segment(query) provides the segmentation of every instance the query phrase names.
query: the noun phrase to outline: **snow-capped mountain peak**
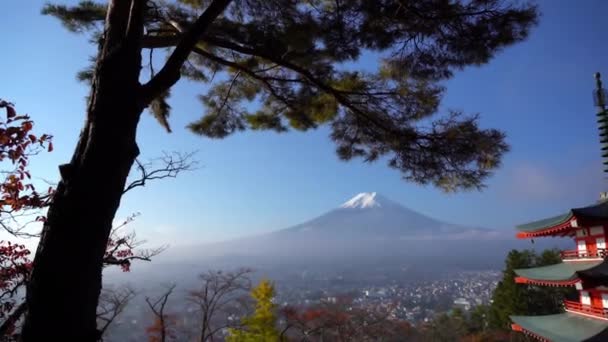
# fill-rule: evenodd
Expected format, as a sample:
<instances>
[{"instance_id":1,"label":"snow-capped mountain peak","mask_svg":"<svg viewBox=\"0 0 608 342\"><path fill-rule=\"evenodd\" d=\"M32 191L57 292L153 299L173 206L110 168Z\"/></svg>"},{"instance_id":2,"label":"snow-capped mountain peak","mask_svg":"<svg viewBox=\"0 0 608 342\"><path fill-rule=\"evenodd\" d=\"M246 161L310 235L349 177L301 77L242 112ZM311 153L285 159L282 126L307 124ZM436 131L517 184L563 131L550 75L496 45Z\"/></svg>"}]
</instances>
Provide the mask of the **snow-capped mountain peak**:
<instances>
[{"instance_id":1,"label":"snow-capped mountain peak","mask_svg":"<svg viewBox=\"0 0 608 342\"><path fill-rule=\"evenodd\" d=\"M376 192L367 193L363 192L365 193L360 193L355 196L340 206L342 208L348 208L353 209L357 208L359 209L368 208L381 207L381 203L378 200Z\"/></svg>"}]
</instances>

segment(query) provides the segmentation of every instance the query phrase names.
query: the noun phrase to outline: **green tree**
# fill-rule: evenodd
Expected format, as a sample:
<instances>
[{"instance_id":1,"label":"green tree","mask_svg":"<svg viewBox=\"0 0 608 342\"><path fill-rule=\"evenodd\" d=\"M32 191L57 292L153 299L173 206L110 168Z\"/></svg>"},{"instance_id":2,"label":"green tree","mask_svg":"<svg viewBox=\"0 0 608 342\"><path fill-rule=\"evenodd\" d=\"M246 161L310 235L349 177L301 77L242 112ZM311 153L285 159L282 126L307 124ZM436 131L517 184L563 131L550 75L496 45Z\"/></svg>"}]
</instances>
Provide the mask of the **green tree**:
<instances>
[{"instance_id":1,"label":"green tree","mask_svg":"<svg viewBox=\"0 0 608 342\"><path fill-rule=\"evenodd\" d=\"M468 328L471 333L476 333L485 332L488 328L489 323L488 323L490 308L488 305L478 305L473 308L470 314L468 322Z\"/></svg>"},{"instance_id":2,"label":"green tree","mask_svg":"<svg viewBox=\"0 0 608 342\"><path fill-rule=\"evenodd\" d=\"M519 1L497 0L342 1L310 0L107 0L105 4L89 0L82 0L74 6L47 5L42 12L59 18L68 30L86 34L99 48L92 66L78 75L91 86L83 129L71 160L60 167L61 178L49 209L27 293L28 312L23 329L24 341L61 340L96 341L95 311L101 287L102 260L112 221L124 193L126 178L140 150L135 138L142 112L147 108L169 132L170 88L182 77L204 83L200 97L206 114L188 127L195 133L220 139L243 129L284 131L288 129L307 130L329 124L339 157L346 160L358 157L370 162L383 158L407 180L451 190L481 188L508 148L501 131L479 128L477 117L453 112L436 119L445 82L456 70L489 62L501 49L525 39L537 18L536 7ZM376 70L370 72L343 66L356 64L364 51L379 57ZM154 53L164 59L159 62L147 61ZM65 260L70 260L72 267L65 267Z\"/></svg>"},{"instance_id":3,"label":"green tree","mask_svg":"<svg viewBox=\"0 0 608 342\"><path fill-rule=\"evenodd\" d=\"M229 329L229 335L226 342L278 342L280 334L276 327L277 321L276 304L273 303L275 292L273 284L267 280L262 280L258 286L251 291L251 296L255 302L255 312L250 316L243 318L242 323L243 329Z\"/></svg>"},{"instance_id":4,"label":"green tree","mask_svg":"<svg viewBox=\"0 0 608 342\"><path fill-rule=\"evenodd\" d=\"M528 305L527 290L526 286L515 283L515 276L514 269L532 267L535 252L527 250L523 251L511 250L508 255L505 262L505 269L503 272L503 278L499 282L493 294L489 321L492 328L503 329L507 329L510 322L509 315L518 314L523 314L528 312Z\"/></svg>"},{"instance_id":5,"label":"green tree","mask_svg":"<svg viewBox=\"0 0 608 342\"><path fill-rule=\"evenodd\" d=\"M543 266L550 265L562 262L560 251L556 249L546 249L548 250L544 250L536 259L536 262L535 262L537 266Z\"/></svg>"},{"instance_id":6,"label":"green tree","mask_svg":"<svg viewBox=\"0 0 608 342\"><path fill-rule=\"evenodd\" d=\"M558 288L520 284L515 283L515 274L514 269L545 266L561 262L559 251L553 249L543 251L540 256L531 250L518 251L514 249L509 253L505 262L505 268L502 279L499 283L493 294L489 315L489 325L495 329L509 329L510 325L509 315L537 315L557 313L562 310L562 300L575 291L571 288Z\"/></svg>"},{"instance_id":7,"label":"green tree","mask_svg":"<svg viewBox=\"0 0 608 342\"><path fill-rule=\"evenodd\" d=\"M467 319L461 309L455 309L449 313L442 313L435 317L424 330L424 340L440 342L446 342L457 341L467 335Z\"/></svg>"}]
</instances>

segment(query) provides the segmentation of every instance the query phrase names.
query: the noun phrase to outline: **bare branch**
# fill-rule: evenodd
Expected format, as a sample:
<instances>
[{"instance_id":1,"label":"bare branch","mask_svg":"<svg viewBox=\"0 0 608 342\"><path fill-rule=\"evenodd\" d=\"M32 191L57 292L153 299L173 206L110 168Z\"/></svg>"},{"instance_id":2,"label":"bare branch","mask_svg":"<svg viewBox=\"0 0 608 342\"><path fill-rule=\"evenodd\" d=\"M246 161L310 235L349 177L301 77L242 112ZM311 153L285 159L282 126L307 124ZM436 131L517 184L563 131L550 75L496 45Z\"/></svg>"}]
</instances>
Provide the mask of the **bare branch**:
<instances>
[{"instance_id":1,"label":"bare branch","mask_svg":"<svg viewBox=\"0 0 608 342\"><path fill-rule=\"evenodd\" d=\"M149 63L150 77L153 78L155 74L153 63L153 56L154 50L152 47L149 52Z\"/></svg>"},{"instance_id":2,"label":"bare branch","mask_svg":"<svg viewBox=\"0 0 608 342\"><path fill-rule=\"evenodd\" d=\"M101 322L98 328L100 335L103 335L107 330L110 325L124 310L129 303L136 295L135 290L128 286L125 286L117 288L104 288L100 294L97 312L97 319Z\"/></svg>"},{"instance_id":3,"label":"bare branch","mask_svg":"<svg viewBox=\"0 0 608 342\"><path fill-rule=\"evenodd\" d=\"M21 302L15 310L11 313L9 317L6 318L0 327L0 337L4 337L8 335L14 328L17 323L26 312L27 310L27 306L25 301Z\"/></svg>"},{"instance_id":4,"label":"bare branch","mask_svg":"<svg viewBox=\"0 0 608 342\"><path fill-rule=\"evenodd\" d=\"M168 286L164 293L159 296L156 300L152 300L148 297L144 298L149 307L152 312L158 321L160 328L160 342L165 342L168 328L166 324L166 315L165 310L168 299L177 285L173 284Z\"/></svg>"},{"instance_id":5,"label":"bare branch","mask_svg":"<svg viewBox=\"0 0 608 342\"><path fill-rule=\"evenodd\" d=\"M147 242L138 239L135 232L124 233L120 230L133 221L140 213L135 213L128 217L119 225L113 228L110 235L105 255L103 261L104 266L114 265L118 265L122 267L124 271L129 271L132 260L151 261L152 257L156 256L166 250L167 245L154 248L139 248Z\"/></svg>"},{"instance_id":6,"label":"bare branch","mask_svg":"<svg viewBox=\"0 0 608 342\"><path fill-rule=\"evenodd\" d=\"M199 337L199 341L202 342L213 340L215 335L224 328L234 327L240 323L237 322L229 322L228 317L235 311L242 308L242 303L239 303L238 299L240 295L246 295L251 288L251 281L250 277L252 270L247 268L243 268L233 272L209 271L200 275L201 285L200 289L189 292L188 300L197 305L200 316ZM224 314L221 318L217 315Z\"/></svg>"},{"instance_id":7,"label":"bare branch","mask_svg":"<svg viewBox=\"0 0 608 342\"><path fill-rule=\"evenodd\" d=\"M140 160L136 160L136 167L139 173L139 178L129 183L123 191L123 194L137 187L144 187L147 181L168 178L175 178L182 172L195 170L198 163L193 158L196 152L183 153L177 152L171 153L163 153L162 157L151 160L146 163L142 163Z\"/></svg>"}]
</instances>

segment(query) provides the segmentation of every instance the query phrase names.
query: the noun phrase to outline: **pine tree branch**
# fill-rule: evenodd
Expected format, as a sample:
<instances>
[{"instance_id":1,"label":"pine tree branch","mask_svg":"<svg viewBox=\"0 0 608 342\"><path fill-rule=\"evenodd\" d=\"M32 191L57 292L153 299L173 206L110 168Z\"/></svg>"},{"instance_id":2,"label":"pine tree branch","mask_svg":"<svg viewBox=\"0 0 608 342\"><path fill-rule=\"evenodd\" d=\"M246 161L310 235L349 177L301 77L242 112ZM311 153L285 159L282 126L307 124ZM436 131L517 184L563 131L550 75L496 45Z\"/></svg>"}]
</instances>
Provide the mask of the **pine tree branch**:
<instances>
[{"instance_id":1,"label":"pine tree branch","mask_svg":"<svg viewBox=\"0 0 608 342\"><path fill-rule=\"evenodd\" d=\"M279 94L270 82L273 78L264 76L257 73L249 68L235 62L229 61L200 48L196 47L193 50L193 52L202 56L210 60L215 62L235 69L248 75L252 78L257 80L261 82L272 96L273 96L278 100L282 102L287 106L291 106L291 101L285 97ZM279 79L275 78L274 80L283 81L287 81L283 79Z\"/></svg>"},{"instance_id":2,"label":"pine tree branch","mask_svg":"<svg viewBox=\"0 0 608 342\"><path fill-rule=\"evenodd\" d=\"M129 20L131 16L131 8L132 2L123 0L111 0L108 7L108 16L106 20L106 25L104 29L105 33L104 39L106 43L105 49L111 50L117 47L122 43L126 35L129 24ZM135 1L142 1L140 0L132 0Z\"/></svg>"},{"instance_id":3,"label":"pine tree branch","mask_svg":"<svg viewBox=\"0 0 608 342\"><path fill-rule=\"evenodd\" d=\"M308 70L289 61L265 52L259 49L247 47L225 40L216 37L208 36L203 36L201 40L215 46L232 50L247 55L260 57L291 70L299 74L307 79L318 88L332 95L342 105L350 110L355 114L361 117L387 133L398 137L404 134L395 130L368 113L363 111L346 98L343 93L319 79Z\"/></svg>"},{"instance_id":4,"label":"pine tree branch","mask_svg":"<svg viewBox=\"0 0 608 342\"><path fill-rule=\"evenodd\" d=\"M181 36L181 40L177 45L167 61L160 71L147 83L143 87L143 102L147 104L173 85L179 80L181 67L184 64L192 50L196 45L203 34L211 24L225 9L230 4L232 0L214 0L207 8L203 14L199 17L191 28Z\"/></svg>"},{"instance_id":5,"label":"pine tree branch","mask_svg":"<svg viewBox=\"0 0 608 342\"><path fill-rule=\"evenodd\" d=\"M139 42L143 34L144 24L144 18L145 6L146 0L132 0L126 31L126 41L133 42L135 46L139 46Z\"/></svg>"},{"instance_id":6,"label":"pine tree branch","mask_svg":"<svg viewBox=\"0 0 608 342\"><path fill-rule=\"evenodd\" d=\"M317 78L308 70L289 61L262 51L258 49L246 47L232 42L215 37L206 35L202 35L200 40L212 45L252 56L258 56L295 72L306 78L318 88L334 96L338 102L356 114L388 133L399 137L401 134L367 113L363 111L346 98L345 93L336 89ZM148 36L144 38L144 47L148 48L173 46L179 38L178 34L171 36ZM191 50L196 53L222 64L236 67L235 63L224 60L201 49L197 48L195 43ZM239 70L243 71L257 79L262 80L258 75L244 67L238 66ZM170 24L179 32L183 32L183 28L172 21ZM266 80L265 85L269 88Z\"/></svg>"},{"instance_id":7,"label":"pine tree branch","mask_svg":"<svg viewBox=\"0 0 608 342\"><path fill-rule=\"evenodd\" d=\"M164 48L176 46L180 41L181 35L177 34L172 35L145 35L142 40L142 47L151 49L156 48Z\"/></svg>"}]
</instances>

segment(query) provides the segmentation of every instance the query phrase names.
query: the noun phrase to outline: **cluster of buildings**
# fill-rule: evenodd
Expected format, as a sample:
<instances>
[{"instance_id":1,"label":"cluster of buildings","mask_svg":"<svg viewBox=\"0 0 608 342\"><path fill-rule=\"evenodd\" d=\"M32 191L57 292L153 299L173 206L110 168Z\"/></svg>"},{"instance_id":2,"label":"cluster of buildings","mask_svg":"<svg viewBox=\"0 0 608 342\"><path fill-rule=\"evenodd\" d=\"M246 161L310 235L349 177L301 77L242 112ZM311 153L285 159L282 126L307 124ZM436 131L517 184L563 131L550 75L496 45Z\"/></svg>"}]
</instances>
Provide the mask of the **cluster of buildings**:
<instances>
[{"instance_id":1,"label":"cluster of buildings","mask_svg":"<svg viewBox=\"0 0 608 342\"><path fill-rule=\"evenodd\" d=\"M322 302L329 303L335 303L342 297L347 296L353 305L391 308L393 318L407 321L414 323L429 321L439 313L458 307L466 311L477 305L489 303L493 292L501 276L501 272L495 270L471 271L453 272L448 276L435 280L401 283L397 284L393 283L382 286L349 286L329 288L312 291L298 291L278 299L280 303L298 306L313 306Z\"/></svg>"}]
</instances>

